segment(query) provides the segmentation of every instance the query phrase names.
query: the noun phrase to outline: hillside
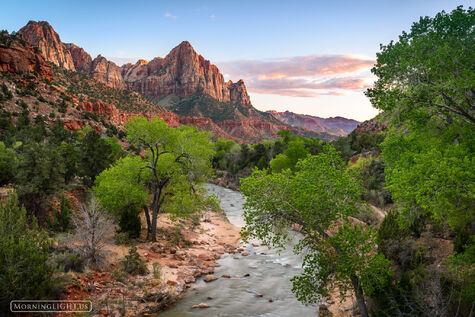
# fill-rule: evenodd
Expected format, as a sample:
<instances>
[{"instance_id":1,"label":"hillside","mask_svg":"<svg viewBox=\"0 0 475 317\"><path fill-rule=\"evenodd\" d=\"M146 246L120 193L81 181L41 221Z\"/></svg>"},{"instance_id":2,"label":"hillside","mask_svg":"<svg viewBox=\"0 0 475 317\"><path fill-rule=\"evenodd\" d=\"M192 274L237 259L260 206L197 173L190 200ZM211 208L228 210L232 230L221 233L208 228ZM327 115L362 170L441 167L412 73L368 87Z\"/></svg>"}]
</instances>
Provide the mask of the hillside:
<instances>
[{"instance_id":1,"label":"hillside","mask_svg":"<svg viewBox=\"0 0 475 317\"><path fill-rule=\"evenodd\" d=\"M254 142L267 138L273 138L279 130L291 128L267 114L257 110L252 105L244 82L240 80L234 83L230 81L226 82L217 67L196 52L189 42L184 41L172 50L165 58L157 57L150 61L140 60L134 65L127 64L120 67L100 55L93 59L85 50L72 43L64 43L48 22L44 21L38 22L31 21L18 32L31 46L35 47L42 58L58 67L57 73L68 71L73 72L66 76L77 78L67 85L71 91L78 91L87 87L76 87L79 74L92 78L117 91L111 94L132 96L130 91L135 91L159 106L154 108L148 100L128 106L128 100L123 98L115 105L120 111L157 114L164 113L163 106L179 117L169 114L165 115L173 125L180 124L194 125L199 129L212 131L216 137L226 137L241 142Z\"/></svg>"},{"instance_id":2,"label":"hillside","mask_svg":"<svg viewBox=\"0 0 475 317\"><path fill-rule=\"evenodd\" d=\"M356 128L361 123L358 121L341 117L322 118L314 116L294 113L289 111L282 112L278 112L274 110L271 110L266 112L271 114L280 121L293 127L299 127L307 129L311 131L337 136L346 136Z\"/></svg>"}]
</instances>

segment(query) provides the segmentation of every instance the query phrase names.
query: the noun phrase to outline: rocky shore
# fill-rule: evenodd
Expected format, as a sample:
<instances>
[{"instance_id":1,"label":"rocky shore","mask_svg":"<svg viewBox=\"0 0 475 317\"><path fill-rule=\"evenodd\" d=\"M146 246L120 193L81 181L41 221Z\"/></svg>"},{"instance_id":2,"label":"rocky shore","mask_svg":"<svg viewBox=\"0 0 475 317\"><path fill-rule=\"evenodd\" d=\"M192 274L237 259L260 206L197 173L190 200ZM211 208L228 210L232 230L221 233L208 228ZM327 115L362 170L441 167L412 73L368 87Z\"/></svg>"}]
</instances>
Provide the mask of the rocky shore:
<instances>
[{"instance_id":1,"label":"rocky shore","mask_svg":"<svg viewBox=\"0 0 475 317\"><path fill-rule=\"evenodd\" d=\"M120 260L128 253L130 247L111 243L106 246L110 267L103 271L90 271L73 275L69 284L66 289L66 299L73 300L91 300L93 308L92 316L149 316L157 313L165 309L182 297L198 278L205 276L204 281L211 283L219 277L213 275L215 267L220 266L216 261L225 253L240 253L240 229L229 223L222 214L208 212L201 217L201 221L192 231L190 221L182 225L179 234L176 224L168 219L168 215L162 215L158 221L159 233L156 242L140 242L136 244L137 250L141 257L146 263L149 273L142 276L134 276L127 274L119 269Z\"/></svg>"}]
</instances>

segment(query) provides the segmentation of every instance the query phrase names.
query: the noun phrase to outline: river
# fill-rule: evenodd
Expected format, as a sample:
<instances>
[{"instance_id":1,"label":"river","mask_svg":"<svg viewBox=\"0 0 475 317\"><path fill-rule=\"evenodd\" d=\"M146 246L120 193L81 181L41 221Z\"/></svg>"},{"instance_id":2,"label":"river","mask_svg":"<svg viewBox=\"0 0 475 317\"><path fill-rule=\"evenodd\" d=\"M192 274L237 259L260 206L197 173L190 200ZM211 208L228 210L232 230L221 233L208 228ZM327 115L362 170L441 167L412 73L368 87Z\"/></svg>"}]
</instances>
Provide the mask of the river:
<instances>
[{"instance_id":1,"label":"river","mask_svg":"<svg viewBox=\"0 0 475 317\"><path fill-rule=\"evenodd\" d=\"M202 279L198 279L192 289L179 301L167 310L159 314L160 317L205 316L302 316L318 316L318 306L305 306L297 301L291 290L290 278L300 273L302 260L300 256L293 254L291 244L285 251L278 252L262 245L257 241L253 241L244 247L249 256L243 256L239 254L226 254L217 262L222 266L215 268L215 274L219 279L210 283L205 283ZM230 222L236 226L241 227L245 224L242 217L244 197L238 192L215 185L205 184L208 193L217 195L220 200L221 207L225 212ZM206 303L211 307L203 309L190 308L200 303ZM220 278L224 274L231 275L231 278ZM263 297L257 297L259 293Z\"/></svg>"}]
</instances>

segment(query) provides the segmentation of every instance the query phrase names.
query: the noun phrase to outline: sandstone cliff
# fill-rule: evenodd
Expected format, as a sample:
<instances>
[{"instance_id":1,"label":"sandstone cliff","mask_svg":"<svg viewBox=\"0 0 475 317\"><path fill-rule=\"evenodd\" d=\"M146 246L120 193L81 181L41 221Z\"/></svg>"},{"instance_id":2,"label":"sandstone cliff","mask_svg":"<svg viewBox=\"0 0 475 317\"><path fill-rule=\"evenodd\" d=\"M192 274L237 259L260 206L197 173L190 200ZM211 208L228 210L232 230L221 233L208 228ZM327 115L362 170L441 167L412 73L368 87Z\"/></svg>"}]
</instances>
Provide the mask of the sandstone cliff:
<instances>
[{"instance_id":1,"label":"sandstone cliff","mask_svg":"<svg viewBox=\"0 0 475 317\"><path fill-rule=\"evenodd\" d=\"M121 68L114 63L107 60L104 56L98 55L92 62L90 71L89 75L94 78L105 83L112 88L121 89L127 88L121 74Z\"/></svg>"},{"instance_id":2,"label":"sandstone cliff","mask_svg":"<svg viewBox=\"0 0 475 317\"><path fill-rule=\"evenodd\" d=\"M29 21L27 25L22 28L18 31L31 46L37 47L44 58L48 61L52 62L57 65L70 70L75 70L74 62L70 53L66 46L61 41L59 36L49 24L48 22L44 21L37 22L33 21Z\"/></svg>"},{"instance_id":3,"label":"sandstone cliff","mask_svg":"<svg viewBox=\"0 0 475 317\"><path fill-rule=\"evenodd\" d=\"M30 22L19 31L30 45L35 46L46 60L68 69L77 71L120 91L134 91L153 100L159 108L163 106L171 111L155 111L149 103L140 102L139 105L146 105L146 109L135 106L131 113L128 108L126 98L118 99L121 104L116 104L114 110L106 103L86 103L79 105L86 111L110 117L114 123L121 124L129 115L162 116L169 125L191 124L201 130L211 130L215 136L229 138L241 142L255 142L265 138L275 137L278 131L290 127L268 114L259 111L252 106L245 84L241 79L235 83L225 80L218 68L194 50L190 43L185 41L176 47L164 58L157 57L150 61L140 60L134 64L127 64L120 67L100 55L94 59L83 49L71 43L62 43L58 35L47 22ZM71 122L71 128L76 128L81 125ZM96 96L103 95L102 91L97 91ZM127 98L136 98L129 94Z\"/></svg>"},{"instance_id":4,"label":"sandstone cliff","mask_svg":"<svg viewBox=\"0 0 475 317\"><path fill-rule=\"evenodd\" d=\"M21 73L36 73L39 77L52 80L53 74L51 67L45 60L42 55L36 52L33 47L32 47L16 36L5 33L0 34L0 72Z\"/></svg>"},{"instance_id":5,"label":"sandstone cliff","mask_svg":"<svg viewBox=\"0 0 475 317\"><path fill-rule=\"evenodd\" d=\"M243 81L234 84L231 82L225 83L224 78L217 67L196 52L189 42L185 41L176 47L164 58L156 58L149 62L142 60L138 61L135 65L128 64L123 67L123 78L130 88L147 96L154 98L171 95L183 97L195 94L207 94L219 101L225 102L230 101L246 106L251 106L249 97Z\"/></svg>"},{"instance_id":6,"label":"sandstone cliff","mask_svg":"<svg viewBox=\"0 0 475 317\"><path fill-rule=\"evenodd\" d=\"M72 43L65 43L66 48L68 49L72 57L76 70L84 74L89 75L90 75L90 72L92 63L92 59L90 55L82 48Z\"/></svg>"}]
</instances>

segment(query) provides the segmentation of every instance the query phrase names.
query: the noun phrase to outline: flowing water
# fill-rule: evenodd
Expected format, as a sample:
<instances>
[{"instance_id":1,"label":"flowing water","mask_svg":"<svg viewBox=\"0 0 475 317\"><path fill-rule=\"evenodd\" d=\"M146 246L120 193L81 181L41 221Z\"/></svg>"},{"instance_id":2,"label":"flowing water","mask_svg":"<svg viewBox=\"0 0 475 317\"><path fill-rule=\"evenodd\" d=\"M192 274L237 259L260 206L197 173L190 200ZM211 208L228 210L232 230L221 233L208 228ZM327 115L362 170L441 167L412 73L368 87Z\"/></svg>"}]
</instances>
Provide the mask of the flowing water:
<instances>
[{"instance_id":1,"label":"flowing water","mask_svg":"<svg viewBox=\"0 0 475 317\"><path fill-rule=\"evenodd\" d=\"M182 299L169 309L159 314L160 317L202 316L312 316L318 316L318 306L305 306L297 301L291 290L290 278L300 273L302 258L294 255L291 247L279 253L255 241L245 246L245 251L250 255L245 257L239 254L226 254L217 262L222 266L215 268L215 274L219 279L210 283L205 283L202 279L198 279L194 286ZM230 223L241 228L244 224L242 207L244 202L243 196L238 192L208 183L206 188L210 194L216 194L221 202L221 207L225 212ZM200 303L206 303L211 307L204 309L190 308ZM231 278L221 278L221 274L229 274ZM262 293L262 297L255 296Z\"/></svg>"}]
</instances>

